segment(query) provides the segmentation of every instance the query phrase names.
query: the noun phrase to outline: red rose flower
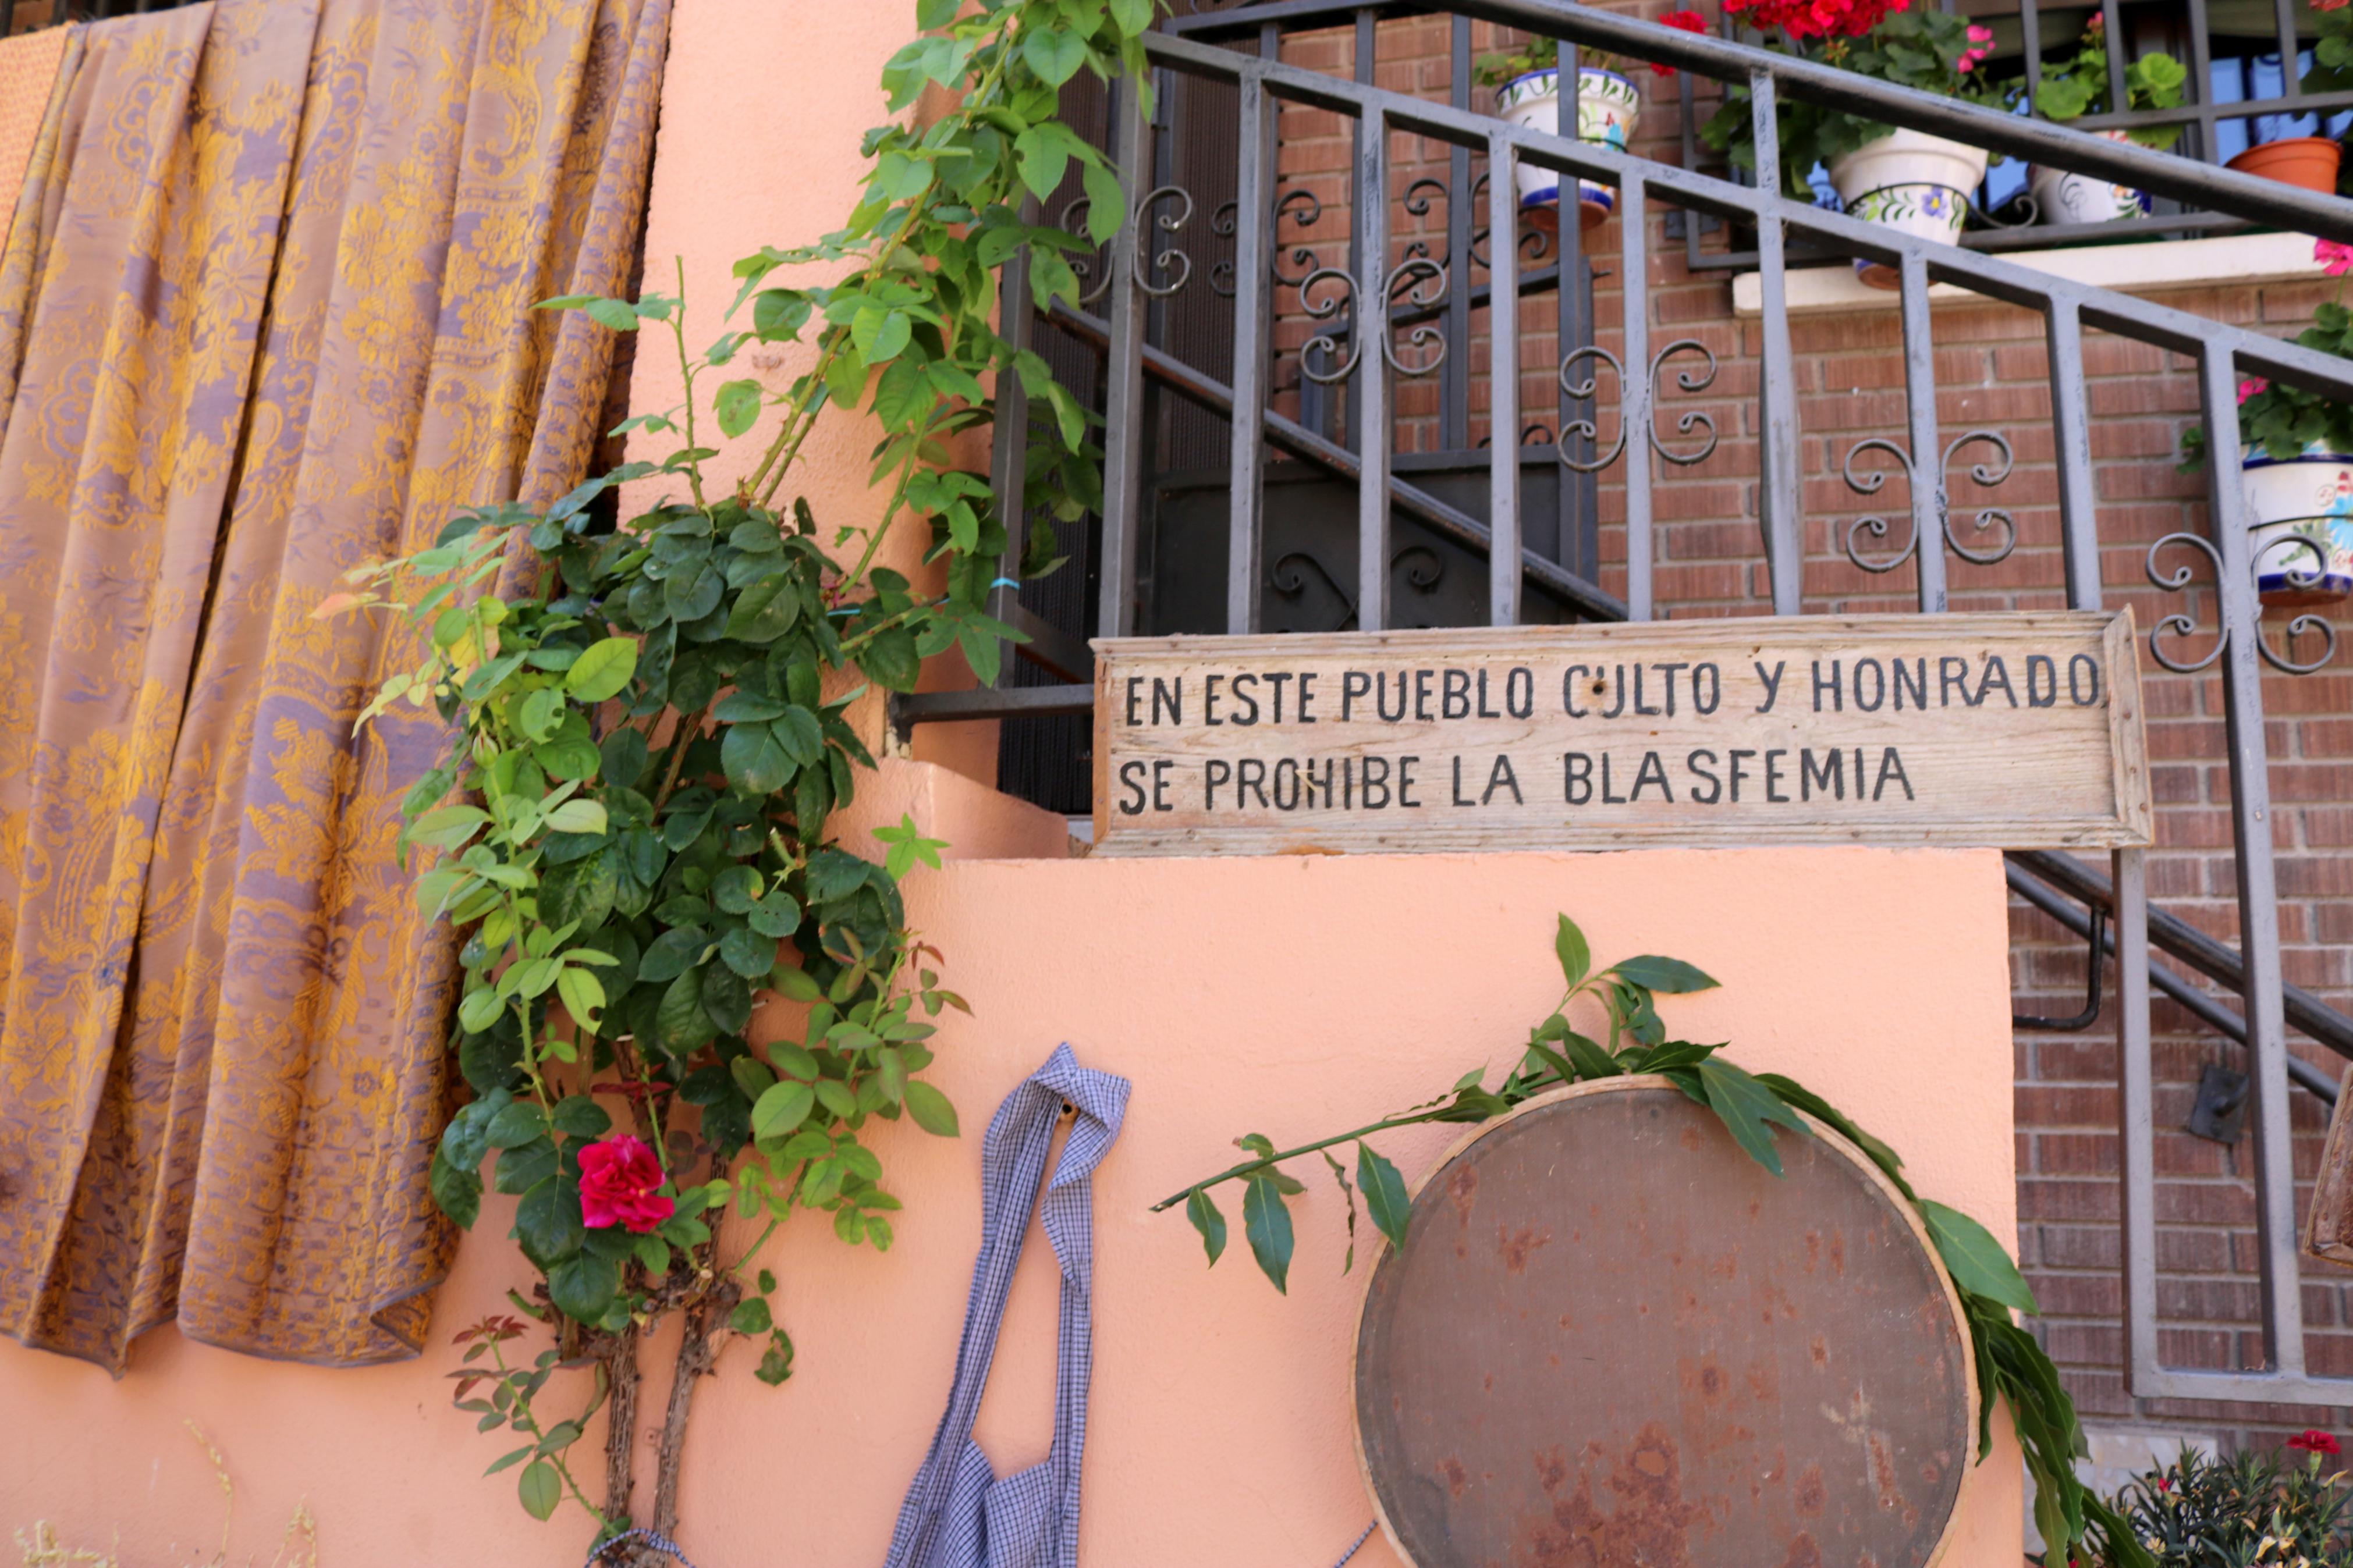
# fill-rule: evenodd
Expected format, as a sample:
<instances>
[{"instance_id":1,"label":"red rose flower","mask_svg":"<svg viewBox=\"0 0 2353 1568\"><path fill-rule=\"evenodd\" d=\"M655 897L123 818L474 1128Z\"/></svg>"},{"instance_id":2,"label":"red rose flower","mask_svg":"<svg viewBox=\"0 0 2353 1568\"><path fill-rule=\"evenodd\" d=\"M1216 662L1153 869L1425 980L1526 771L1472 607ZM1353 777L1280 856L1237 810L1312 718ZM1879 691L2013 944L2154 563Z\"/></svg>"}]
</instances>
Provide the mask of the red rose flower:
<instances>
[{"instance_id":1,"label":"red rose flower","mask_svg":"<svg viewBox=\"0 0 2353 1568\"><path fill-rule=\"evenodd\" d=\"M2337 1456L2341 1451L2338 1440L2326 1431L2316 1429L2308 1429L2287 1440L2286 1447L2316 1455Z\"/></svg>"},{"instance_id":2,"label":"red rose flower","mask_svg":"<svg viewBox=\"0 0 2353 1568\"><path fill-rule=\"evenodd\" d=\"M580 1154L583 1223L589 1228L607 1228L617 1225L635 1234L650 1233L675 1212L675 1200L656 1191L667 1179L652 1149L644 1141L628 1134L617 1134L582 1147Z\"/></svg>"},{"instance_id":3,"label":"red rose flower","mask_svg":"<svg viewBox=\"0 0 2353 1568\"><path fill-rule=\"evenodd\" d=\"M1694 10L1678 10L1663 14L1656 20L1667 26L1695 34L1703 34L1709 30L1704 16ZM1650 68L1654 75L1664 78L1677 74L1674 67L1651 62Z\"/></svg>"}]
</instances>

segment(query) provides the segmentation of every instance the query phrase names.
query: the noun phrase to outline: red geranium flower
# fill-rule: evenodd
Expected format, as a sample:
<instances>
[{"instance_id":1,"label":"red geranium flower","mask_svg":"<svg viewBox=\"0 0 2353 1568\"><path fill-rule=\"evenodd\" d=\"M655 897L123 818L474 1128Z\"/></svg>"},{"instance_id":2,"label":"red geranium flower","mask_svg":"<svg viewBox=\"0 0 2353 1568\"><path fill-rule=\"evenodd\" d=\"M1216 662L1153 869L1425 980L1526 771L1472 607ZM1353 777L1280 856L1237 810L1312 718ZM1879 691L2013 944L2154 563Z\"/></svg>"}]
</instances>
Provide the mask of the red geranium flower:
<instances>
[{"instance_id":1,"label":"red geranium flower","mask_svg":"<svg viewBox=\"0 0 2353 1568\"><path fill-rule=\"evenodd\" d=\"M586 1227L607 1228L617 1225L634 1234L650 1233L675 1213L675 1200L656 1191L667 1179L652 1149L644 1141L628 1134L617 1134L585 1146L580 1150L582 1213Z\"/></svg>"},{"instance_id":2,"label":"red geranium flower","mask_svg":"<svg viewBox=\"0 0 2353 1568\"><path fill-rule=\"evenodd\" d=\"M1666 13L1657 18L1662 25L1695 34L1704 34L1709 28L1704 15L1694 10L1679 10ZM1674 67L1651 62L1651 68L1654 75L1663 78L1676 75Z\"/></svg>"},{"instance_id":3,"label":"red geranium flower","mask_svg":"<svg viewBox=\"0 0 2353 1568\"><path fill-rule=\"evenodd\" d=\"M2327 1432L2317 1429L2308 1429L2287 1440L2286 1447L2316 1455L2337 1456L2341 1451L2338 1440Z\"/></svg>"},{"instance_id":4,"label":"red geranium flower","mask_svg":"<svg viewBox=\"0 0 2353 1568\"><path fill-rule=\"evenodd\" d=\"M1871 32L1886 15L1908 8L1909 0L1726 0L1726 10L1761 29L1783 28L1794 38L1830 37L1858 37Z\"/></svg>"}]
</instances>

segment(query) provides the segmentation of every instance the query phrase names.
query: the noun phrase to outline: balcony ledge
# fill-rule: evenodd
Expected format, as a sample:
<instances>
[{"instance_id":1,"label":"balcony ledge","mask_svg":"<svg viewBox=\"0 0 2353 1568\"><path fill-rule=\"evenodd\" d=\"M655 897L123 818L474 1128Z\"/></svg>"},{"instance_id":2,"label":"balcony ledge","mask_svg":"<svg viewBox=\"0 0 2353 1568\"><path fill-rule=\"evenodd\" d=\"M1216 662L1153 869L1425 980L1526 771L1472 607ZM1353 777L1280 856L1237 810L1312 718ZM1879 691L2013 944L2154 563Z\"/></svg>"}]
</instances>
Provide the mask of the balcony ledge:
<instances>
[{"instance_id":1,"label":"balcony ledge","mask_svg":"<svg viewBox=\"0 0 2353 1568\"><path fill-rule=\"evenodd\" d=\"M2306 280L2323 276L2309 236L2274 233L2079 247L2008 253L2006 260L2074 281L2130 293L2226 284L2245 285ZM1788 310L1793 316L1870 310L1895 310L1900 301L1896 291L1866 286L1846 265L1789 271L1787 281ZM1735 316L1748 318L1761 315L1761 279L1751 271L1733 278ZM1990 302L1967 289L1942 283L1930 286L1930 300Z\"/></svg>"}]
</instances>

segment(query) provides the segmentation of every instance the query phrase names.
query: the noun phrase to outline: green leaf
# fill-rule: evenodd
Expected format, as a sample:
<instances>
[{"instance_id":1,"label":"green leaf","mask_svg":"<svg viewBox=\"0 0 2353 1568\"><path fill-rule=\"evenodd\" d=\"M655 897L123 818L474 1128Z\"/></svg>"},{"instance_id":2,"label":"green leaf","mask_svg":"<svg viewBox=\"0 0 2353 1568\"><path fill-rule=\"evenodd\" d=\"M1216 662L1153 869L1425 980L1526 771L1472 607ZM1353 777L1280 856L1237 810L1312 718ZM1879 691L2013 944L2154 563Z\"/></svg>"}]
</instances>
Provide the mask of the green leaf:
<instances>
[{"instance_id":1,"label":"green leaf","mask_svg":"<svg viewBox=\"0 0 2353 1568\"><path fill-rule=\"evenodd\" d=\"M797 620L801 605L797 587L790 573L776 573L754 582L741 594L730 614L725 632L729 637L756 645L771 644L789 631Z\"/></svg>"},{"instance_id":2,"label":"green leaf","mask_svg":"<svg viewBox=\"0 0 2353 1568\"><path fill-rule=\"evenodd\" d=\"M548 1271L549 1295L557 1307L577 1321L593 1323L601 1319L620 1286L618 1266L592 1251L582 1250Z\"/></svg>"},{"instance_id":3,"label":"green leaf","mask_svg":"<svg viewBox=\"0 0 2353 1568\"><path fill-rule=\"evenodd\" d=\"M722 743L721 763L731 786L744 795L762 795L774 794L790 779L797 766L771 724L744 722L729 728Z\"/></svg>"},{"instance_id":4,"label":"green leaf","mask_svg":"<svg viewBox=\"0 0 2353 1568\"><path fill-rule=\"evenodd\" d=\"M1244 1205L1245 1231L1259 1267L1278 1289L1287 1295L1287 1273L1294 1245L1293 1226L1286 1202L1271 1176L1263 1173L1246 1178Z\"/></svg>"},{"instance_id":5,"label":"green leaf","mask_svg":"<svg viewBox=\"0 0 2353 1568\"><path fill-rule=\"evenodd\" d=\"M1106 243L1116 234L1125 211L1125 195L1116 174L1103 164L1090 162L1082 165L1082 179L1089 202L1086 216L1088 237L1099 244Z\"/></svg>"},{"instance_id":6,"label":"green leaf","mask_svg":"<svg viewBox=\"0 0 2353 1568\"><path fill-rule=\"evenodd\" d=\"M1572 989L1584 981L1590 971L1590 952L1588 944L1580 929L1565 914L1560 914L1556 937L1556 949L1567 985Z\"/></svg>"},{"instance_id":7,"label":"green leaf","mask_svg":"<svg viewBox=\"0 0 2353 1568\"><path fill-rule=\"evenodd\" d=\"M601 1012L607 1000L602 983L589 969L568 965L559 971L555 984L557 992L567 1014L585 1030L594 1030L599 1026Z\"/></svg>"},{"instance_id":8,"label":"green leaf","mask_svg":"<svg viewBox=\"0 0 2353 1568\"><path fill-rule=\"evenodd\" d=\"M596 801L577 798L565 801L547 816L545 822L548 827L559 832L601 836L608 830L608 821L606 807Z\"/></svg>"},{"instance_id":9,"label":"green leaf","mask_svg":"<svg viewBox=\"0 0 2353 1568\"><path fill-rule=\"evenodd\" d=\"M1697 1073L1708 1103L1740 1146L1777 1178L1784 1173L1769 1126L1776 1123L1809 1136L1811 1131L1800 1117L1752 1076L1730 1063L1712 1056L1697 1063Z\"/></svg>"},{"instance_id":10,"label":"green leaf","mask_svg":"<svg viewBox=\"0 0 2353 1568\"><path fill-rule=\"evenodd\" d=\"M739 1302L730 1313L729 1325L734 1331L749 1335L765 1334L770 1331L773 1322L769 1303L763 1298L754 1297Z\"/></svg>"},{"instance_id":11,"label":"green leaf","mask_svg":"<svg viewBox=\"0 0 2353 1568\"><path fill-rule=\"evenodd\" d=\"M774 966L777 955L776 940L764 938L756 931L746 927L727 931L720 944L720 958L727 968L747 980L763 980Z\"/></svg>"},{"instance_id":12,"label":"green leaf","mask_svg":"<svg viewBox=\"0 0 2353 1568\"><path fill-rule=\"evenodd\" d=\"M906 1109L917 1124L926 1131L941 1137L957 1137L960 1132L959 1119L953 1104L940 1089L920 1079L910 1079L905 1083L904 1099Z\"/></svg>"},{"instance_id":13,"label":"green leaf","mask_svg":"<svg viewBox=\"0 0 2353 1568\"><path fill-rule=\"evenodd\" d=\"M550 1175L523 1194L516 1211L515 1232L526 1256L544 1268L579 1252L586 1237L578 1193L557 1177Z\"/></svg>"},{"instance_id":14,"label":"green leaf","mask_svg":"<svg viewBox=\"0 0 2353 1568\"><path fill-rule=\"evenodd\" d=\"M708 1043L718 1032L703 1006L702 973L691 969L678 975L666 988L656 1010L655 1027L660 1045L672 1055L682 1055Z\"/></svg>"},{"instance_id":15,"label":"green leaf","mask_svg":"<svg viewBox=\"0 0 2353 1568\"><path fill-rule=\"evenodd\" d=\"M518 1482L518 1494L522 1507L536 1520L543 1521L550 1518L562 1500L562 1485L556 1467L544 1458L535 1460L522 1470Z\"/></svg>"},{"instance_id":16,"label":"green leaf","mask_svg":"<svg viewBox=\"0 0 2353 1568\"><path fill-rule=\"evenodd\" d=\"M1084 62L1087 51L1084 40L1074 32L1032 23L1024 27L1020 38L1022 58L1039 79L1050 85L1058 87L1070 79Z\"/></svg>"},{"instance_id":17,"label":"green leaf","mask_svg":"<svg viewBox=\"0 0 2353 1568\"><path fill-rule=\"evenodd\" d=\"M1124 37L1134 37L1149 29L1153 18L1155 0L1110 0L1109 13L1114 24Z\"/></svg>"},{"instance_id":18,"label":"green leaf","mask_svg":"<svg viewBox=\"0 0 2353 1568\"><path fill-rule=\"evenodd\" d=\"M441 1150L437 1149L428 1172L428 1187L438 1208L461 1228L470 1228L478 1216L482 1186L480 1177L472 1170L461 1169L451 1163Z\"/></svg>"},{"instance_id":19,"label":"green leaf","mask_svg":"<svg viewBox=\"0 0 2353 1568\"><path fill-rule=\"evenodd\" d=\"M588 1139L599 1137L611 1128L611 1118L589 1095L573 1095L559 1102L552 1115L552 1121L556 1129L572 1137Z\"/></svg>"},{"instance_id":20,"label":"green leaf","mask_svg":"<svg viewBox=\"0 0 2353 1568\"><path fill-rule=\"evenodd\" d=\"M1563 1037L1563 1048L1576 1068L1576 1076L1582 1079L1593 1079L1622 1075L1626 1070L1623 1065L1599 1043L1575 1031L1569 1031Z\"/></svg>"},{"instance_id":21,"label":"green leaf","mask_svg":"<svg viewBox=\"0 0 2353 1568\"><path fill-rule=\"evenodd\" d=\"M715 412L722 433L731 438L744 435L757 422L765 403L764 388L756 380L740 379L723 384L718 390L715 399Z\"/></svg>"},{"instance_id":22,"label":"green leaf","mask_svg":"<svg viewBox=\"0 0 2353 1568\"><path fill-rule=\"evenodd\" d=\"M627 686L635 672L638 647L633 638L618 637L602 639L590 645L565 673L565 687L569 695L583 701L599 702L616 696Z\"/></svg>"},{"instance_id":23,"label":"green leaf","mask_svg":"<svg viewBox=\"0 0 2353 1568\"><path fill-rule=\"evenodd\" d=\"M1224 1216L1205 1189L1196 1188L1187 1194L1186 1205L1187 1217L1202 1237L1208 1264L1214 1267L1227 1244L1228 1227Z\"/></svg>"},{"instance_id":24,"label":"green leaf","mask_svg":"<svg viewBox=\"0 0 2353 1568\"><path fill-rule=\"evenodd\" d=\"M1967 1215L1932 1200L1922 1199L1917 1205L1938 1252L1957 1286L1966 1293L1986 1298L2029 1314L2039 1310L2035 1297L2006 1251L1983 1226Z\"/></svg>"},{"instance_id":25,"label":"green leaf","mask_svg":"<svg viewBox=\"0 0 2353 1568\"><path fill-rule=\"evenodd\" d=\"M508 1468L534 1455L536 1451L535 1445L526 1445L503 1456L488 1467L483 1473L486 1478Z\"/></svg>"},{"instance_id":26,"label":"green leaf","mask_svg":"<svg viewBox=\"0 0 2353 1568\"><path fill-rule=\"evenodd\" d=\"M1718 982L1684 961L1653 955L1642 955L1621 961L1609 971L1627 982L1651 991L1673 994L1690 993L1717 987Z\"/></svg>"},{"instance_id":27,"label":"green leaf","mask_svg":"<svg viewBox=\"0 0 2353 1568\"><path fill-rule=\"evenodd\" d=\"M1403 1248L1410 1215L1410 1202L1405 1183L1395 1164L1359 1139L1357 1181L1375 1225L1395 1247Z\"/></svg>"},{"instance_id":28,"label":"green leaf","mask_svg":"<svg viewBox=\"0 0 2353 1568\"><path fill-rule=\"evenodd\" d=\"M814 1105L814 1090L809 1084L788 1079L780 1080L763 1092L753 1107L750 1126L754 1139L766 1140L793 1132L805 1121Z\"/></svg>"},{"instance_id":29,"label":"green leaf","mask_svg":"<svg viewBox=\"0 0 2353 1568\"><path fill-rule=\"evenodd\" d=\"M541 1136L545 1131L545 1119L538 1106L531 1101L517 1101L504 1107L491 1119L484 1139L489 1147L503 1150L522 1146Z\"/></svg>"}]
</instances>

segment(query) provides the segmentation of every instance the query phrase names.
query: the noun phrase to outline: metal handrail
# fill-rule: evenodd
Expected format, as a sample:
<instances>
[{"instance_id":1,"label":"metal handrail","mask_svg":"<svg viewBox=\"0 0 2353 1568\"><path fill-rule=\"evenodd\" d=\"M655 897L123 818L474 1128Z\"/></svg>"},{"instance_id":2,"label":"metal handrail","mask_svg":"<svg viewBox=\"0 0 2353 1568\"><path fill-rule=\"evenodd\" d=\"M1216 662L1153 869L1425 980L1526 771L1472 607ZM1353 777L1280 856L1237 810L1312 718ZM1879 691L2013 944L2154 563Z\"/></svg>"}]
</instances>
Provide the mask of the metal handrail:
<instances>
[{"instance_id":1,"label":"metal handrail","mask_svg":"<svg viewBox=\"0 0 2353 1568\"><path fill-rule=\"evenodd\" d=\"M1281 0L1171 24L1166 42L1240 38L1312 19L1349 20L1365 12L1393 17L1445 10L1743 86L1761 77L1785 96L1948 138L2046 166L2088 174L2245 220L2353 244L2353 201L2104 138L2086 131L1988 109L1712 36L1690 33L1565 0L1462 0L1442 6L1396 0Z\"/></svg>"}]
</instances>

